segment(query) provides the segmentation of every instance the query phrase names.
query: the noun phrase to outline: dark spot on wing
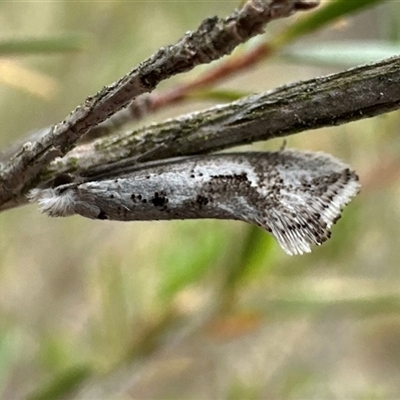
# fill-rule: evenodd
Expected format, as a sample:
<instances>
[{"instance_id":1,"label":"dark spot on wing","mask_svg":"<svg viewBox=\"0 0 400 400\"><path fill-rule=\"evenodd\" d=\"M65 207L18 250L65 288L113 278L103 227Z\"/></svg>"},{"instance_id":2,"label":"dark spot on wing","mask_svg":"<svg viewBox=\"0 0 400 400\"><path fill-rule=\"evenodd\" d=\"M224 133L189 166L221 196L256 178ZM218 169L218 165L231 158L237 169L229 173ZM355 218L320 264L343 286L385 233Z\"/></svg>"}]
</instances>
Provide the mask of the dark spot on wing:
<instances>
[{"instance_id":1,"label":"dark spot on wing","mask_svg":"<svg viewBox=\"0 0 400 400\"><path fill-rule=\"evenodd\" d=\"M247 174L245 173L241 173L243 174L222 175L214 175L210 178L217 180L231 181L242 182L248 181Z\"/></svg>"},{"instance_id":2,"label":"dark spot on wing","mask_svg":"<svg viewBox=\"0 0 400 400\"><path fill-rule=\"evenodd\" d=\"M107 217L106 213L102 210L101 210L97 217L97 219L103 220L107 219Z\"/></svg>"},{"instance_id":3,"label":"dark spot on wing","mask_svg":"<svg viewBox=\"0 0 400 400\"><path fill-rule=\"evenodd\" d=\"M154 196L150 201L155 207L163 207L168 202L168 198L166 196L165 192L161 191L160 193L155 191Z\"/></svg>"},{"instance_id":4,"label":"dark spot on wing","mask_svg":"<svg viewBox=\"0 0 400 400\"><path fill-rule=\"evenodd\" d=\"M209 199L207 197L200 195L198 195L196 199L196 203L200 205L200 206L207 205L209 203Z\"/></svg>"}]
</instances>

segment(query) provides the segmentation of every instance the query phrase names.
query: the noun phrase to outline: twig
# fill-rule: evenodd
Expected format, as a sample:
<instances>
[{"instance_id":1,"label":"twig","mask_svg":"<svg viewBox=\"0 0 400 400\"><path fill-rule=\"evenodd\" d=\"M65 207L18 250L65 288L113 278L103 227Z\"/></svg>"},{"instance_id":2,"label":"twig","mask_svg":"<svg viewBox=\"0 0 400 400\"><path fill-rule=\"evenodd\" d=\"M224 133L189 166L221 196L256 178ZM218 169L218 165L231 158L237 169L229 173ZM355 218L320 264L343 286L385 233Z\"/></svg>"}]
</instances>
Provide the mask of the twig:
<instances>
[{"instance_id":1,"label":"twig","mask_svg":"<svg viewBox=\"0 0 400 400\"><path fill-rule=\"evenodd\" d=\"M142 63L112 85L106 87L94 96L87 98L85 102L79 106L63 121L55 126L40 140L33 143L26 143L18 154L13 157L4 167L0 176L0 205L22 194L32 183L36 177L50 161L59 156L63 156L75 146L76 142L92 128L108 118L122 108L140 94L152 91L160 82L176 74L187 71L199 64L208 63L230 53L237 45L262 32L264 27L269 21L287 16L297 11L311 8L316 6L319 2L302 0L250 0L241 9L236 11L226 19L210 18L203 21L197 31L188 33L174 45L159 50L151 57Z\"/></svg>"},{"instance_id":2,"label":"twig","mask_svg":"<svg viewBox=\"0 0 400 400\"><path fill-rule=\"evenodd\" d=\"M35 184L43 184L64 173L71 173L75 175L97 176L102 173L126 168L140 162L156 160L186 155L207 153L239 145L288 135L325 126L334 126L400 109L400 57L394 57L389 59L348 70L343 72L282 87L269 92L250 96L227 105L215 107L161 123L151 125L135 131L106 137L77 147L63 158L57 159L40 175ZM1 211L27 202L22 195L0 206Z\"/></svg>"},{"instance_id":3,"label":"twig","mask_svg":"<svg viewBox=\"0 0 400 400\"><path fill-rule=\"evenodd\" d=\"M185 100L191 93L197 89L203 90L216 84L245 69L261 60L271 53L274 49L264 42L243 54L233 56L220 62L220 64L189 81L181 83L173 87L162 92L154 92L150 94L143 94L131 102L126 108L121 110L102 123L91 129L82 139L86 142L111 133L117 129L128 123L139 120L145 116L167 106L171 106Z\"/></svg>"},{"instance_id":4,"label":"twig","mask_svg":"<svg viewBox=\"0 0 400 400\"><path fill-rule=\"evenodd\" d=\"M282 87L266 93L250 96L230 104L209 109L135 131L97 140L92 143L79 146L63 158L54 161L40 178L39 183L48 181L63 173L83 174L95 176L105 170L116 169L118 165L109 165L114 162L122 163L122 167L132 164L132 158L136 161L149 161L185 155L207 153L242 144L284 136L307 130L336 125L381 114L398 109L400 105L400 56L352 69L343 72ZM16 206L15 201L3 205L3 209Z\"/></svg>"},{"instance_id":5,"label":"twig","mask_svg":"<svg viewBox=\"0 0 400 400\"><path fill-rule=\"evenodd\" d=\"M281 87L269 92L249 96L229 104L210 108L201 112L192 113L182 117L155 124L133 131L99 139L92 143L79 146L62 159L53 162L43 176L42 182L62 173L84 174L94 176L104 170L116 169L118 165L109 165L118 161L123 168L137 161L150 161L195 154L203 154L257 141L263 141L325 126L334 126L400 109L400 56L351 69L346 71Z\"/></svg>"}]
</instances>

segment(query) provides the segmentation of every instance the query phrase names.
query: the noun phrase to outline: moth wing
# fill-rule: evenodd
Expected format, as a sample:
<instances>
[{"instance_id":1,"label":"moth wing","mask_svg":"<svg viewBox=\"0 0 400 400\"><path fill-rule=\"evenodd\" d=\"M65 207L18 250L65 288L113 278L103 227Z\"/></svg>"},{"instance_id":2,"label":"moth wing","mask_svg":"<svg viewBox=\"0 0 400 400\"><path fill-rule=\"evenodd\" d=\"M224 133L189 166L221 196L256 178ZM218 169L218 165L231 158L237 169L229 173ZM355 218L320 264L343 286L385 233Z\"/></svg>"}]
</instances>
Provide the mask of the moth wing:
<instances>
[{"instance_id":1,"label":"moth wing","mask_svg":"<svg viewBox=\"0 0 400 400\"><path fill-rule=\"evenodd\" d=\"M266 174L264 192L265 196L274 196L273 207L260 212L260 217L256 218L256 223L271 232L285 252L291 255L310 252L313 244L320 245L330 237L330 229L340 217L342 210L358 192L360 187L358 180L358 176L340 161L324 153L316 153L292 151L288 150L280 153L281 157L274 166L274 180L272 184L270 175Z\"/></svg>"}]
</instances>

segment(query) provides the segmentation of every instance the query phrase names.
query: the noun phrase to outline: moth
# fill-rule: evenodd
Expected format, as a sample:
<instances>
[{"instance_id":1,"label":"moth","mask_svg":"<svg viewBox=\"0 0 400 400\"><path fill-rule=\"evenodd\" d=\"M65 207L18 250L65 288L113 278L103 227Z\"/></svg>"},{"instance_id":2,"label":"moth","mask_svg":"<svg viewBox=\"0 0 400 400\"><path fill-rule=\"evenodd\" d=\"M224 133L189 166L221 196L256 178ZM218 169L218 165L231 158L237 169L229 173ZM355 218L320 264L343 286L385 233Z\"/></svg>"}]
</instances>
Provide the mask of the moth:
<instances>
[{"instance_id":1,"label":"moth","mask_svg":"<svg viewBox=\"0 0 400 400\"><path fill-rule=\"evenodd\" d=\"M164 220L210 218L240 220L257 225L269 232L275 237L284 251L291 255L310 252L313 244L320 245L330 237L330 229L341 216L341 211L358 192L360 187L357 174L342 162L327 154L293 150L282 150L273 152L259 152L227 153L186 157L148 164L110 176L103 176L80 182L62 184L53 188L35 189L30 192L30 200L38 202L41 211L52 217L62 217L76 214L93 219L125 221L144 220Z\"/></svg>"}]
</instances>

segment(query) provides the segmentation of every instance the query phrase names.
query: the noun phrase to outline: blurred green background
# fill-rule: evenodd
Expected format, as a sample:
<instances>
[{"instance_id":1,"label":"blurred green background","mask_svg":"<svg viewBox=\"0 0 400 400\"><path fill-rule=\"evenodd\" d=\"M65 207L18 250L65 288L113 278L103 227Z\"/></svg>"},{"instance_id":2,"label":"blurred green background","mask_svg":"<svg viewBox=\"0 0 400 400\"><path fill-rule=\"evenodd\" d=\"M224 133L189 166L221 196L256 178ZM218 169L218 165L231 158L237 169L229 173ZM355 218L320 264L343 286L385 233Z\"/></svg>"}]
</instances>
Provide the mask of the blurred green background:
<instances>
[{"instance_id":1,"label":"blurred green background","mask_svg":"<svg viewBox=\"0 0 400 400\"><path fill-rule=\"evenodd\" d=\"M51 219L40 214L34 204L0 214L0 398L9 399L323 399L377 399L400 398L400 257L399 112L346 125L301 134L288 138L288 147L326 151L348 162L359 172L363 188L333 230L332 239L306 256L288 257L268 234L244 223L225 221L192 221L129 223L92 221L81 218ZM0 148L4 148L30 131L59 121L87 97L112 82L162 46L176 42L187 30L195 29L204 18L214 15L226 16L240 3L236 1L164 1L152 2L18 2L0 2ZM400 2L364 1L375 6L341 18L283 48L282 52L219 85L218 89L250 93L265 91L286 83L330 73L397 52L400 33ZM210 96L160 111L137 124L147 123L216 104ZM247 49L284 31L301 16L271 23L265 36L247 44ZM162 91L207 69L205 65L161 84ZM243 147L247 149L278 149L282 140ZM33 40L39 38L51 39L42 44ZM16 43L17 39L30 39L30 43Z\"/></svg>"}]
</instances>

